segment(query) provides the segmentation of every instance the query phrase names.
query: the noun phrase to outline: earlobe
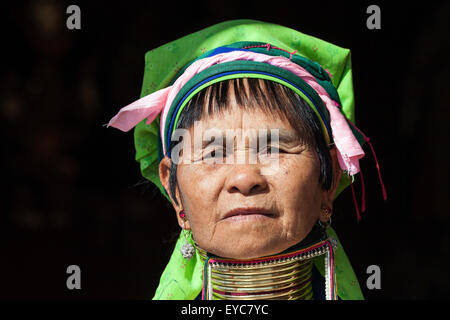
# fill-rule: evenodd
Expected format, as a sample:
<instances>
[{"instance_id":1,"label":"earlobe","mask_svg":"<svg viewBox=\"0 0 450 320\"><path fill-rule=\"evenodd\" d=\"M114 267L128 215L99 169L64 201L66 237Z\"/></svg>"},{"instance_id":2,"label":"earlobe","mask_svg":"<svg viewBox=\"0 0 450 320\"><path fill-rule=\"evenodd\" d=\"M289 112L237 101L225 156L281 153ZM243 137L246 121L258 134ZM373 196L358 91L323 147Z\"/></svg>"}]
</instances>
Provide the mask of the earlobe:
<instances>
[{"instance_id":1,"label":"earlobe","mask_svg":"<svg viewBox=\"0 0 450 320\"><path fill-rule=\"evenodd\" d=\"M330 207L322 207L321 212L321 214L319 218L319 223L325 228L331 224L331 221L332 211Z\"/></svg>"},{"instance_id":2,"label":"earlobe","mask_svg":"<svg viewBox=\"0 0 450 320\"><path fill-rule=\"evenodd\" d=\"M187 218L184 210L182 210L177 214L177 218L180 226L183 230L188 230L192 229L190 227L189 221Z\"/></svg>"},{"instance_id":3,"label":"earlobe","mask_svg":"<svg viewBox=\"0 0 450 320\"><path fill-rule=\"evenodd\" d=\"M190 224L187 216L183 208L183 207L179 191L178 186L176 186L175 191L175 196L178 202L175 202L170 191L170 175L172 163L171 159L165 156L161 161L159 165L159 172L160 180L171 200L172 205L176 213L177 223L178 221L179 226L186 230L190 230Z\"/></svg>"},{"instance_id":4,"label":"earlobe","mask_svg":"<svg viewBox=\"0 0 450 320\"><path fill-rule=\"evenodd\" d=\"M177 186L175 192L175 196L177 201L175 202L174 200L170 191L170 175L172 163L171 159L166 156L161 161L159 165L159 174L161 183L169 196L171 200L172 205L177 214L177 218L180 225L181 226L181 222L179 215L180 212L182 211L181 200L179 196L179 191Z\"/></svg>"}]
</instances>

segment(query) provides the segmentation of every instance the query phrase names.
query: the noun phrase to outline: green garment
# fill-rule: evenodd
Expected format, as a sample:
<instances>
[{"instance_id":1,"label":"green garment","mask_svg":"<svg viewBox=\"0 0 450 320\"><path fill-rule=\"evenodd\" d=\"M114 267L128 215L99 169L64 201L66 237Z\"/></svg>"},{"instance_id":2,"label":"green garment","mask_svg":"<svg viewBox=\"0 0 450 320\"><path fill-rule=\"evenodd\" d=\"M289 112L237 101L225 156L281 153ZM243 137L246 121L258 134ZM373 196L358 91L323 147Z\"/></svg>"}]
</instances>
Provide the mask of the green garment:
<instances>
[{"instance_id":1,"label":"green garment","mask_svg":"<svg viewBox=\"0 0 450 320\"><path fill-rule=\"evenodd\" d=\"M171 42L146 53L144 76L141 97L145 96L170 85L174 78L186 65L205 53L215 48L241 41L254 41L268 43L300 55L318 63L332 75L331 80L339 95L343 113L349 121L355 122L353 88L350 50L342 48L324 41L289 28L274 24L251 20L233 20L214 25ZM181 233L169 262L162 275L154 299L195 299L201 291L202 285L202 264L198 253L188 261L181 256L180 247L185 241ZM154 183L166 197L170 200L160 181L158 168L161 157L161 144L159 134L159 116L150 124L145 124L145 119L136 126L134 133L136 152L136 159L140 164L140 168L143 176ZM335 255L336 274L338 295L341 299L363 299L359 285L352 268L340 243ZM351 183L350 178L344 174L336 192L336 196ZM324 268L323 255L314 261L318 269L323 274ZM329 228L329 234L338 240L333 230Z\"/></svg>"}]
</instances>

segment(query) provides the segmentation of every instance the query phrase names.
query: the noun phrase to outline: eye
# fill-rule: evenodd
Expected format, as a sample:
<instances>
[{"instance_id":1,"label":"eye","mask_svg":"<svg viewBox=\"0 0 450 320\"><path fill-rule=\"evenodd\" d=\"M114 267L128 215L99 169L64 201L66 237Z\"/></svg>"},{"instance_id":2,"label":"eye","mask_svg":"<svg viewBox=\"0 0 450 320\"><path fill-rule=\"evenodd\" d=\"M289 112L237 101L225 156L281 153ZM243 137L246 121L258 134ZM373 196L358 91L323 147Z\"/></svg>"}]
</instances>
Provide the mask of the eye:
<instances>
[{"instance_id":1,"label":"eye","mask_svg":"<svg viewBox=\"0 0 450 320\"><path fill-rule=\"evenodd\" d=\"M282 149L276 146L267 146L264 151L268 154L266 155L272 155L277 154L286 153L285 150Z\"/></svg>"},{"instance_id":2,"label":"eye","mask_svg":"<svg viewBox=\"0 0 450 320\"><path fill-rule=\"evenodd\" d=\"M203 160L208 159L219 158L223 158L224 156L224 152L223 148L219 147L214 147L216 148L212 148L209 150L205 150L204 154L203 155Z\"/></svg>"}]
</instances>

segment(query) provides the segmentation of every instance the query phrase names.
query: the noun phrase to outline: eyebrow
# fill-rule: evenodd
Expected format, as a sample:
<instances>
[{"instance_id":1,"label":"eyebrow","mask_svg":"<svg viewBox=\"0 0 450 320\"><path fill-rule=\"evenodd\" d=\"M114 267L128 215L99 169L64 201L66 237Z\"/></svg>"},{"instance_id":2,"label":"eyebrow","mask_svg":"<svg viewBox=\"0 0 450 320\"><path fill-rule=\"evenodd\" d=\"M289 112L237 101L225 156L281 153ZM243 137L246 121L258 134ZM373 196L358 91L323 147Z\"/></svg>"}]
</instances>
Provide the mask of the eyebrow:
<instances>
[{"instance_id":1,"label":"eyebrow","mask_svg":"<svg viewBox=\"0 0 450 320\"><path fill-rule=\"evenodd\" d=\"M291 130L281 129L279 129L279 141L281 142L288 143L292 143L296 142L300 140L297 134L292 132ZM270 135L269 135L268 134L269 142L271 137Z\"/></svg>"},{"instance_id":2,"label":"eyebrow","mask_svg":"<svg viewBox=\"0 0 450 320\"><path fill-rule=\"evenodd\" d=\"M297 135L290 130L282 128L281 129L275 128L271 128L266 131L267 135L265 136L258 132L258 139L262 138L266 138L267 144L272 143L272 130L278 130L278 139L279 143L283 143L288 144L298 143L301 139L299 139ZM222 139L222 143L219 143L217 136L212 136L210 140L202 140L202 150L210 145L220 145L225 146L227 141L226 137L227 133L227 130L221 130ZM253 130L259 130L258 128ZM234 139L236 136L234 134Z\"/></svg>"}]
</instances>

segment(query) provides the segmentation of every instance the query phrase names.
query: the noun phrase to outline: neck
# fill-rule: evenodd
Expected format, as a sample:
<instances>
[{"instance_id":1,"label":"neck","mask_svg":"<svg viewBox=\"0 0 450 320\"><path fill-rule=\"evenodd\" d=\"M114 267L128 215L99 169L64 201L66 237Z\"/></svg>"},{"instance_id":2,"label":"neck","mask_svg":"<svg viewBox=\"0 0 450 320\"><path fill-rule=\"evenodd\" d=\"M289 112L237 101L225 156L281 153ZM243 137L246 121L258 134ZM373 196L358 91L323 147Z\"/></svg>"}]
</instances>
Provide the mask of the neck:
<instances>
[{"instance_id":1,"label":"neck","mask_svg":"<svg viewBox=\"0 0 450 320\"><path fill-rule=\"evenodd\" d=\"M223 300L250 300L273 299L298 299L309 300L313 298L312 283L312 258L296 259L289 257L279 257L273 260L266 256L264 261L244 260L233 260L232 262L225 259L214 259L213 262L209 262L211 275L209 280L211 283L212 291L209 298ZM204 250L197 248L200 256L204 263L207 259L207 255Z\"/></svg>"}]
</instances>

